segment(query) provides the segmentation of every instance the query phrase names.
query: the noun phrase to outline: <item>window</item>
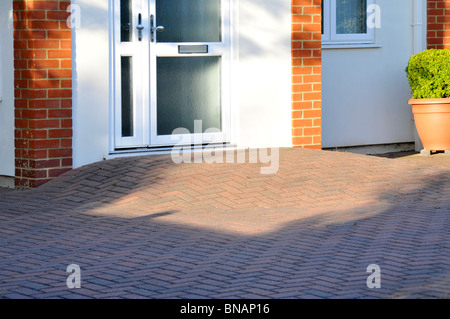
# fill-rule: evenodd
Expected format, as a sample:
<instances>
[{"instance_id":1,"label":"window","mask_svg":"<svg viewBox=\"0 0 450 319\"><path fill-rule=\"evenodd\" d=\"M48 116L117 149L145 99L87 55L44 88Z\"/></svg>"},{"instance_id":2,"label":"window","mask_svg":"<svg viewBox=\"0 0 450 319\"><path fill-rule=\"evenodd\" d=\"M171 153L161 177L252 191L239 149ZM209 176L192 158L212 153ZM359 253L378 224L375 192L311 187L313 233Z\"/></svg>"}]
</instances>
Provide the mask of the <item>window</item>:
<instances>
[{"instance_id":1,"label":"window","mask_svg":"<svg viewBox=\"0 0 450 319\"><path fill-rule=\"evenodd\" d=\"M369 16L368 10L369 6L373 5L374 0L322 0L322 40L323 44L370 44L374 42L374 28L368 26L368 14Z\"/></svg>"}]
</instances>

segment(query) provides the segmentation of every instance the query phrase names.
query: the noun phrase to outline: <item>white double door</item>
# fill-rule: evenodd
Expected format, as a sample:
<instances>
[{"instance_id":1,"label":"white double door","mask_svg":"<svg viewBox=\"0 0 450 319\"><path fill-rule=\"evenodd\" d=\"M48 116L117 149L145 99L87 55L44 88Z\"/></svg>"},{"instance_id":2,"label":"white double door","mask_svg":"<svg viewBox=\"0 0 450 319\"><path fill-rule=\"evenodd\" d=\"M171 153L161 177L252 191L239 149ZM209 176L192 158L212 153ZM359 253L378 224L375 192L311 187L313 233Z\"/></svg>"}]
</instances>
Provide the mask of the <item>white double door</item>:
<instances>
[{"instance_id":1,"label":"white double door","mask_svg":"<svg viewBox=\"0 0 450 319\"><path fill-rule=\"evenodd\" d=\"M114 64L113 68L114 98L113 114L114 142L114 149L168 146L178 144L182 141L193 141L207 144L215 142L227 142L230 128L230 0L114 0L113 36Z\"/></svg>"}]
</instances>

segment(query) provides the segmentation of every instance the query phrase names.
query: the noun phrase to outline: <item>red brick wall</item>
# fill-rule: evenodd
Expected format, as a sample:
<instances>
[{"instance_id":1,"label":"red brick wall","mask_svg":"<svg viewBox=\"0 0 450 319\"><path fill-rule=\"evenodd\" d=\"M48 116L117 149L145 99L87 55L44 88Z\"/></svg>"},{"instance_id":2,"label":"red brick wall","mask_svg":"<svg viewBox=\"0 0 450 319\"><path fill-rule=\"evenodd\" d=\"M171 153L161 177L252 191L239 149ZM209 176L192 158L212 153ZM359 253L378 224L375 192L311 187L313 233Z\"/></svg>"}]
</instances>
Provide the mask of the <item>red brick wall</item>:
<instances>
[{"instance_id":1,"label":"red brick wall","mask_svg":"<svg viewBox=\"0 0 450 319\"><path fill-rule=\"evenodd\" d=\"M428 0L428 27L427 36L428 48L441 49L450 49L450 0Z\"/></svg>"},{"instance_id":2,"label":"red brick wall","mask_svg":"<svg viewBox=\"0 0 450 319\"><path fill-rule=\"evenodd\" d=\"M37 187L66 171L72 168L72 86L71 51L71 32L67 25L66 20L69 15L66 10L71 1L54 0L50 1L13 0L14 34L15 75L14 79L15 89L15 141L16 187Z\"/></svg>"},{"instance_id":3,"label":"red brick wall","mask_svg":"<svg viewBox=\"0 0 450 319\"><path fill-rule=\"evenodd\" d=\"M14 0L14 43L15 65L15 109L16 187L36 187L67 170L72 169L72 106L71 33L65 22L69 14L66 10L71 1L55 0L44 1L34 0ZM321 0L291 0L292 21L292 133L294 146L305 148L321 148L322 103L321 96ZM428 48L450 48L450 0L428 0Z\"/></svg>"},{"instance_id":4,"label":"red brick wall","mask_svg":"<svg viewBox=\"0 0 450 319\"><path fill-rule=\"evenodd\" d=\"M321 144L322 140L321 136L322 96L321 92L322 88L321 83L321 0L292 0L292 101L292 129L293 143L294 147L321 149Z\"/></svg>"}]
</instances>

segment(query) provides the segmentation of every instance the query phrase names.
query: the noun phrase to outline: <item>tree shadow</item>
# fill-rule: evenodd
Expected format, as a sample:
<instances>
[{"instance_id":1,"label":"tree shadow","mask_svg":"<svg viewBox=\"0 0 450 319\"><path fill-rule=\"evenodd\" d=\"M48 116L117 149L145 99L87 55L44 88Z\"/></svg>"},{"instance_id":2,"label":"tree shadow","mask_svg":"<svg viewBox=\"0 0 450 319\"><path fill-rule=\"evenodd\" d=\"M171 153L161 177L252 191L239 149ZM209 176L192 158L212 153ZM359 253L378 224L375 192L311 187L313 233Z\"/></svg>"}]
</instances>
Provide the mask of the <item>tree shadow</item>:
<instances>
[{"instance_id":1,"label":"tree shadow","mask_svg":"<svg viewBox=\"0 0 450 319\"><path fill-rule=\"evenodd\" d=\"M251 59L257 57L279 57L281 52L288 52L289 56L291 53L291 33L278 32L274 33L273 30L284 30L285 23L290 23L291 19L290 2L269 2L262 4L256 1L249 1L245 0L239 7L239 55L246 59ZM288 16L283 14L288 12Z\"/></svg>"}]
</instances>

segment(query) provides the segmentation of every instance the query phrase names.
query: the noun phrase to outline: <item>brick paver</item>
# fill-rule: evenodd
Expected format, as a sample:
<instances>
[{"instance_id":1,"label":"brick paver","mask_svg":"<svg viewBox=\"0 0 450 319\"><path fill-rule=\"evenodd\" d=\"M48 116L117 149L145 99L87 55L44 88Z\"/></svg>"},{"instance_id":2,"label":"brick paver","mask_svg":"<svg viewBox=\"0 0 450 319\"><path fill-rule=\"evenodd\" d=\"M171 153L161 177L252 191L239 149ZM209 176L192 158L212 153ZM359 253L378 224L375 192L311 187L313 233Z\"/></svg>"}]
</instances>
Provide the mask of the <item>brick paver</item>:
<instances>
[{"instance_id":1,"label":"brick paver","mask_svg":"<svg viewBox=\"0 0 450 319\"><path fill-rule=\"evenodd\" d=\"M168 156L149 156L108 160L71 171L38 189L22 191L0 189L0 298L450 298L450 157L440 156L417 160L390 159L345 153L312 150L282 149L280 153L280 165L278 174L260 175L260 167L267 164L174 164ZM366 287L367 266L376 263L381 267L381 289L370 289ZM72 263L81 267L81 289L68 289L66 269Z\"/></svg>"}]
</instances>

